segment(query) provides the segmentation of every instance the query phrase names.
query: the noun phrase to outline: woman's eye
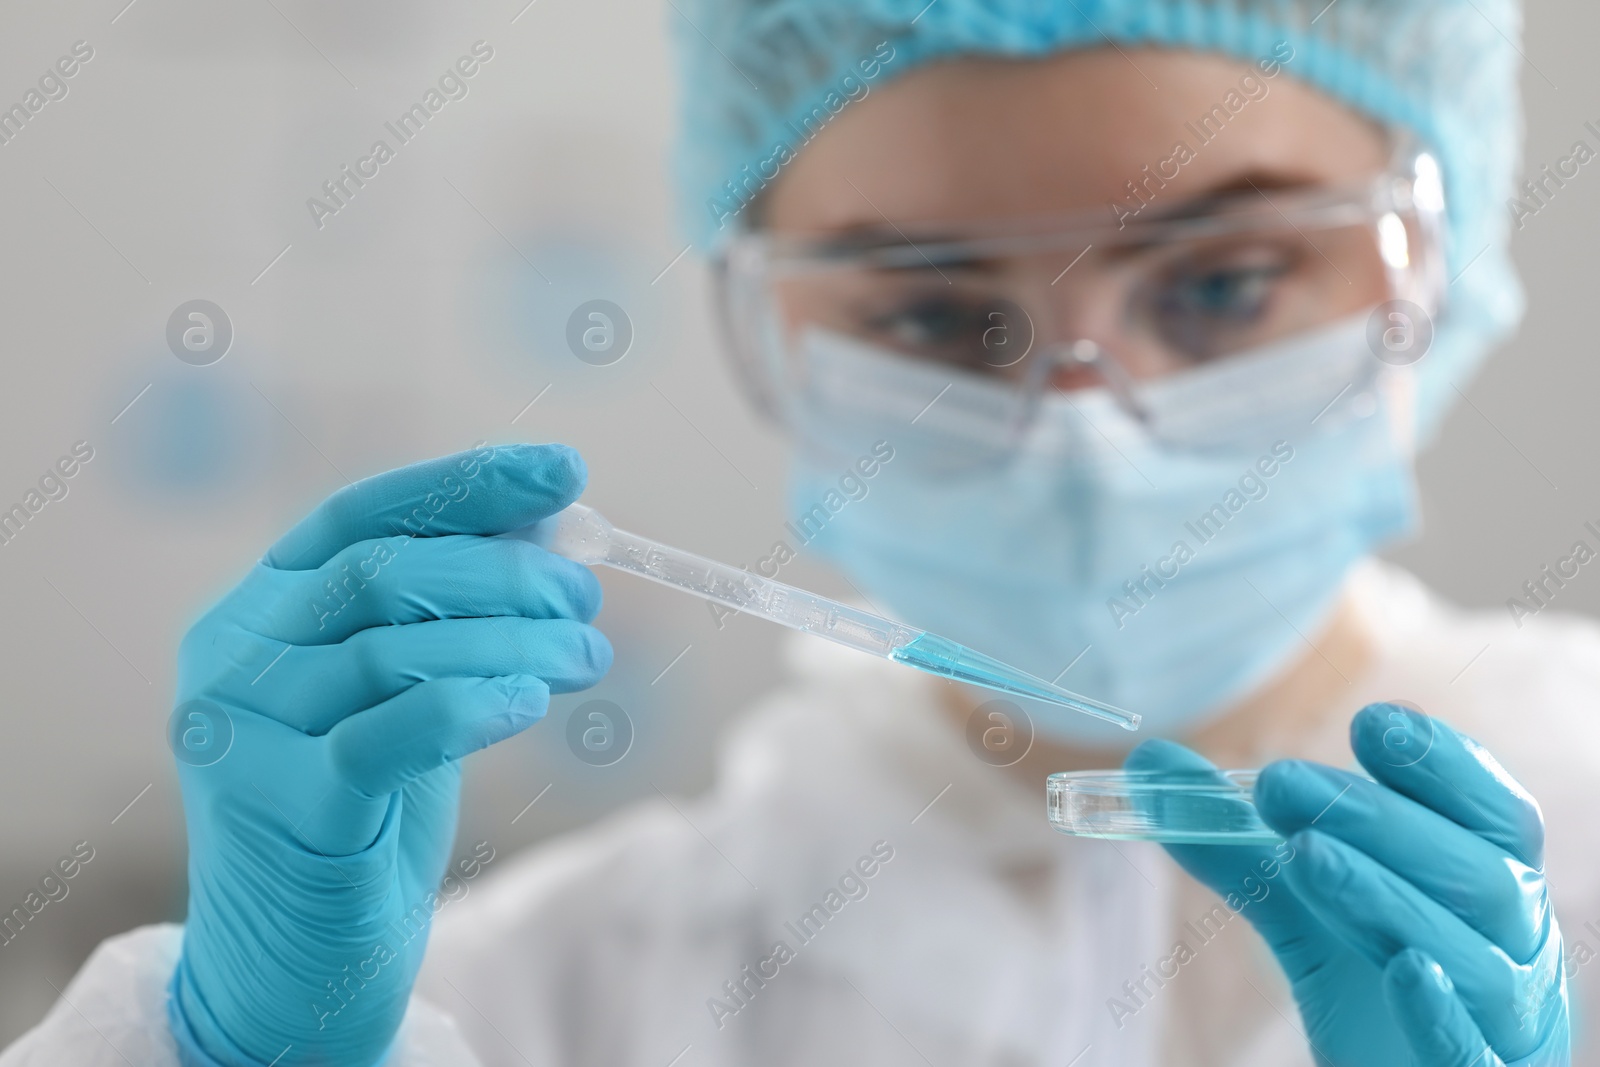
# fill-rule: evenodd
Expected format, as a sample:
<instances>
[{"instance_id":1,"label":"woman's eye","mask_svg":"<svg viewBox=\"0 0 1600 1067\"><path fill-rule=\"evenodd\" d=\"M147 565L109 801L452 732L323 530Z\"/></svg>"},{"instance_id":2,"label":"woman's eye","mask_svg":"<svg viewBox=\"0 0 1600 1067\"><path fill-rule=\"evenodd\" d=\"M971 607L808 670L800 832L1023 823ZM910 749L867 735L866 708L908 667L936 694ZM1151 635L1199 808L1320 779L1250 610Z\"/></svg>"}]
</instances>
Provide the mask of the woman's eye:
<instances>
[{"instance_id":1,"label":"woman's eye","mask_svg":"<svg viewBox=\"0 0 1600 1067\"><path fill-rule=\"evenodd\" d=\"M1166 272L1159 278L1143 307L1154 319L1149 325L1166 346L1171 357L1182 363L1196 363L1232 355L1268 341L1280 324L1275 321L1283 316L1289 287L1294 285L1296 265L1293 256L1275 254L1230 257L1230 261L1191 263Z\"/></svg>"},{"instance_id":2,"label":"woman's eye","mask_svg":"<svg viewBox=\"0 0 1600 1067\"><path fill-rule=\"evenodd\" d=\"M1170 281L1165 288L1162 303L1169 314L1212 317L1233 323L1258 317L1267 304L1275 282L1287 271L1281 264L1268 267L1230 268L1184 275Z\"/></svg>"},{"instance_id":3,"label":"woman's eye","mask_svg":"<svg viewBox=\"0 0 1600 1067\"><path fill-rule=\"evenodd\" d=\"M993 307L983 306L976 302L938 297L908 302L889 311L869 316L865 323L871 334L908 353L943 359L981 358L986 331L994 325Z\"/></svg>"}]
</instances>

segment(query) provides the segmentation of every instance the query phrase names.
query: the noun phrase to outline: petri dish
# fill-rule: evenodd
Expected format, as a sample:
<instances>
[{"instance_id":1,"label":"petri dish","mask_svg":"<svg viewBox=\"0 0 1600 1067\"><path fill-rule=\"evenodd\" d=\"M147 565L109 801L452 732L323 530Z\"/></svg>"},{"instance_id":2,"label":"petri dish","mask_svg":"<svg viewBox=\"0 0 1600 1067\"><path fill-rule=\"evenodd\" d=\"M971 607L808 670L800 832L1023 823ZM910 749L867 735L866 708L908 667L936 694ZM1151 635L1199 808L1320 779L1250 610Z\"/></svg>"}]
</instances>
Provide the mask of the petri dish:
<instances>
[{"instance_id":1,"label":"petri dish","mask_svg":"<svg viewBox=\"0 0 1600 1067\"><path fill-rule=\"evenodd\" d=\"M1074 837L1201 844L1271 844L1282 839L1260 819L1253 798L1257 770L1178 771L1174 770L1098 770L1051 774L1047 780L1048 814L1054 829Z\"/></svg>"}]
</instances>

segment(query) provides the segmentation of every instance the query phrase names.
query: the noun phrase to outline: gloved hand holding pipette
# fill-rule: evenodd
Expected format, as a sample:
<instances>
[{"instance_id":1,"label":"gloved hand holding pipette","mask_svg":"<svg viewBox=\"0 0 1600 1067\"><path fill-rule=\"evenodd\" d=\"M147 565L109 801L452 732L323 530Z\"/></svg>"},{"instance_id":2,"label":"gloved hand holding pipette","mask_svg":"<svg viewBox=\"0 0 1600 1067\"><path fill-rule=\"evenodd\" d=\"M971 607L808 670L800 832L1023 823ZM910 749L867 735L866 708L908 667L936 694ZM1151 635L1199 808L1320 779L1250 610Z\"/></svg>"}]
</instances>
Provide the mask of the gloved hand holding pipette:
<instances>
[{"instance_id":1,"label":"gloved hand holding pipette","mask_svg":"<svg viewBox=\"0 0 1600 1067\"><path fill-rule=\"evenodd\" d=\"M511 445L466 452L368 478L336 493L274 545L243 581L190 630L179 653L178 714L231 741L223 752L177 750L190 845L188 917L170 1006L174 1034L191 1062L234 1065L332 1063L361 1067L379 1061L400 1024L427 941L432 898L447 864L455 829L462 756L524 730L544 716L550 694L585 689L603 677L613 656L607 639L587 623L600 609L600 587L588 569L523 542L493 536L559 511L581 493L587 476L579 455L562 446Z\"/></svg>"},{"instance_id":2,"label":"gloved hand holding pipette","mask_svg":"<svg viewBox=\"0 0 1600 1067\"><path fill-rule=\"evenodd\" d=\"M271 1063L292 1046L291 1062L377 1063L401 1021L426 942L426 927L402 944L393 937L439 882L453 840L462 756L519 732L543 717L549 695L593 686L611 665L610 643L588 623L600 608L599 584L583 563L605 563L931 673L1043 700L1134 727L1138 717L1075 695L942 638L616 530L593 510L573 503L587 481L581 458L560 445L484 448L378 475L339 491L279 541L241 584L189 631L180 653L179 712L228 720L234 740L222 757L179 761L190 840L190 899L182 959L173 980L172 1025L180 1043L224 1063ZM351 968L362 977L359 996L339 995Z\"/></svg>"}]
</instances>

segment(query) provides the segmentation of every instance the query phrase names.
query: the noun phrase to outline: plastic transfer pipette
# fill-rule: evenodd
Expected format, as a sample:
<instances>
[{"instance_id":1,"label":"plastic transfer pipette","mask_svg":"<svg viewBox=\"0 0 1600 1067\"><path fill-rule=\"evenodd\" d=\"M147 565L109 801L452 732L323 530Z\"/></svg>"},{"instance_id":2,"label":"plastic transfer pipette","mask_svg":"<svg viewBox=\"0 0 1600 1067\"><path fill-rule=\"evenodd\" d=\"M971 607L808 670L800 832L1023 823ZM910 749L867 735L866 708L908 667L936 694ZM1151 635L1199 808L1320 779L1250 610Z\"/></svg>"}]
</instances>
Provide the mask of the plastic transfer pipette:
<instances>
[{"instance_id":1,"label":"plastic transfer pipette","mask_svg":"<svg viewBox=\"0 0 1600 1067\"><path fill-rule=\"evenodd\" d=\"M1136 730L1141 718L1136 714L1076 694L944 638L743 570L619 530L592 508L575 503L559 513L513 534L581 564L610 566L774 622L943 677L1022 697L1044 701Z\"/></svg>"}]
</instances>

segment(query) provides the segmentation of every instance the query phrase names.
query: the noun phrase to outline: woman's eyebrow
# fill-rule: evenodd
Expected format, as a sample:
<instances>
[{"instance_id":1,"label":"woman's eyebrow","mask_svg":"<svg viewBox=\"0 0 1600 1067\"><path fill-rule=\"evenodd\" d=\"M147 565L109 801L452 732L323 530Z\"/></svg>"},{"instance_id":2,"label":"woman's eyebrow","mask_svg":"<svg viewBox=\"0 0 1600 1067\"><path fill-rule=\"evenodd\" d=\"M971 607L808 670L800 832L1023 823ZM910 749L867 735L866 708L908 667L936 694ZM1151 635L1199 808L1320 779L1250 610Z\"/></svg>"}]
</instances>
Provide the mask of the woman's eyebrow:
<instances>
[{"instance_id":1,"label":"woman's eyebrow","mask_svg":"<svg viewBox=\"0 0 1600 1067\"><path fill-rule=\"evenodd\" d=\"M1274 192L1303 190L1320 184L1320 179L1302 171L1257 166L1221 175L1197 190L1167 205L1152 202L1147 206L1151 214L1140 218L1140 224L1199 218L1223 204L1236 201L1248 193L1258 193L1264 197ZM878 218L864 218L841 227L809 235L816 254L845 256L890 245L934 245L971 239L973 223L908 224L903 228ZM1084 219L1093 218L1094 208L1063 213L1058 217ZM1016 220L995 220L1000 226Z\"/></svg>"},{"instance_id":2,"label":"woman's eyebrow","mask_svg":"<svg viewBox=\"0 0 1600 1067\"><path fill-rule=\"evenodd\" d=\"M877 220L865 219L842 228L815 234L815 250L824 254L845 254L873 249L888 244L908 242L905 235Z\"/></svg>"},{"instance_id":3,"label":"woman's eyebrow","mask_svg":"<svg viewBox=\"0 0 1600 1067\"><path fill-rule=\"evenodd\" d=\"M1163 210L1160 205L1152 205L1154 212L1149 221L1173 221L1201 217L1220 204L1235 201L1247 193L1258 193L1265 199L1267 194L1276 191L1298 191L1322 184L1317 178L1304 172L1257 167L1221 176Z\"/></svg>"}]
</instances>

